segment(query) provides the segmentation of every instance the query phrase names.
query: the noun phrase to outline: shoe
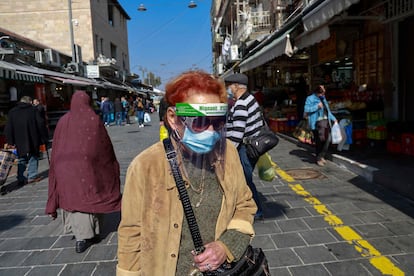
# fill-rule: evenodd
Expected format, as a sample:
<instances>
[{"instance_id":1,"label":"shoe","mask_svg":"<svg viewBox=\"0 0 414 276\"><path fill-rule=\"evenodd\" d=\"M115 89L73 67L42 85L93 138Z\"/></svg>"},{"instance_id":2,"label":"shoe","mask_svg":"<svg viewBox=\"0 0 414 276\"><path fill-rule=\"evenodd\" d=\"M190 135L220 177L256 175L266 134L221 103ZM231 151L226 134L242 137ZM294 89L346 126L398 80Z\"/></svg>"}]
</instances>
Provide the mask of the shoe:
<instances>
[{"instance_id":1,"label":"shoe","mask_svg":"<svg viewBox=\"0 0 414 276\"><path fill-rule=\"evenodd\" d=\"M41 181L43 178L44 177L38 177L30 179L26 182L29 184L30 184Z\"/></svg>"},{"instance_id":2,"label":"shoe","mask_svg":"<svg viewBox=\"0 0 414 276\"><path fill-rule=\"evenodd\" d=\"M323 166L326 164L322 161L324 160L317 160L317 162L316 162L318 166L324 167Z\"/></svg>"},{"instance_id":3,"label":"shoe","mask_svg":"<svg viewBox=\"0 0 414 276\"><path fill-rule=\"evenodd\" d=\"M80 240L81 241L76 241L76 251L77 253L81 253L83 252L92 245L100 242L101 240L100 236L99 235L95 235L94 237L90 239Z\"/></svg>"},{"instance_id":4,"label":"shoe","mask_svg":"<svg viewBox=\"0 0 414 276\"><path fill-rule=\"evenodd\" d=\"M76 241L76 253L81 253L83 252L92 245L92 242L88 240L79 240L81 241Z\"/></svg>"},{"instance_id":5,"label":"shoe","mask_svg":"<svg viewBox=\"0 0 414 276\"><path fill-rule=\"evenodd\" d=\"M19 187L23 187L26 183L26 181L24 180L22 181L18 181L17 186Z\"/></svg>"},{"instance_id":6,"label":"shoe","mask_svg":"<svg viewBox=\"0 0 414 276\"><path fill-rule=\"evenodd\" d=\"M255 220L263 220L264 218L263 212L261 211L257 211L254 217Z\"/></svg>"}]
</instances>

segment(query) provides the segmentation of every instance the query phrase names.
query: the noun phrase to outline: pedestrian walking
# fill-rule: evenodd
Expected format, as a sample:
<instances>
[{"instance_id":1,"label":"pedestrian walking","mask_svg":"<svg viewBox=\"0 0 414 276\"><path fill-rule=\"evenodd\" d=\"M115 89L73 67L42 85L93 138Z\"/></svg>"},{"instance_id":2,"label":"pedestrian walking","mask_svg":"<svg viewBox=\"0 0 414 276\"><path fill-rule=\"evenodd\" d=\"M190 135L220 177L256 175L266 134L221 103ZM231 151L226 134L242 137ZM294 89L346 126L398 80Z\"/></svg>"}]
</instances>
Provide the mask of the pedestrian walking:
<instances>
[{"instance_id":1,"label":"pedestrian walking","mask_svg":"<svg viewBox=\"0 0 414 276\"><path fill-rule=\"evenodd\" d=\"M122 203L122 216L118 231L118 258L117 275L200 275L201 272L214 271L227 261L232 262L240 259L248 246L254 233L252 222L256 209L251 192L244 179L236 148L225 137L225 124L227 108L227 97L224 84L209 74L201 71L190 71L180 75L166 86L166 99L169 105L165 119L171 130L170 139L163 140L173 143L167 152L176 151L180 171L185 180L187 191L204 244L205 251L195 253L190 227L184 220L183 208L163 143L160 141L137 155L128 168Z\"/></svg>"},{"instance_id":2,"label":"pedestrian walking","mask_svg":"<svg viewBox=\"0 0 414 276\"><path fill-rule=\"evenodd\" d=\"M122 126L123 118L124 107L123 106L120 99L119 98L115 98L114 105L115 121L117 126Z\"/></svg>"},{"instance_id":3,"label":"pedestrian walking","mask_svg":"<svg viewBox=\"0 0 414 276\"><path fill-rule=\"evenodd\" d=\"M8 120L5 129L7 148L12 149L17 149L18 161L18 168L17 175L18 185L22 186L28 183L34 183L39 181L42 179L38 174L38 164L40 153L39 149L41 144L48 144L48 132L46 128L46 124L44 118L40 114L37 108L32 106L32 99L28 96L23 96L13 109L11 109L8 114ZM27 167L27 177L23 176Z\"/></svg>"},{"instance_id":4,"label":"pedestrian walking","mask_svg":"<svg viewBox=\"0 0 414 276\"><path fill-rule=\"evenodd\" d=\"M127 101L125 97L121 97L121 102L123 109L122 117L122 121L125 122L126 125L130 125L130 118L129 114L130 106L129 102Z\"/></svg>"},{"instance_id":5,"label":"pedestrian walking","mask_svg":"<svg viewBox=\"0 0 414 276\"><path fill-rule=\"evenodd\" d=\"M337 123L336 117L332 114L325 96L326 92L324 85L318 85L312 94L307 97L304 108L304 116L308 118L309 126L313 133L315 144L316 162L319 166L323 166L327 163L325 158L328 151L331 140L330 127L330 121Z\"/></svg>"},{"instance_id":6,"label":"pedestrian walking","mask_svg":"<svg viewBox=\"0 0 414 276\"><path fill-rule=\"evenodd\" d=\"M121 199L120 188L120 170L111 141L103 124L90 106L90 97L83 91L76 91L71 100L70 111L60 118L56 127L54 135L49 173L48 199L45 212L55 219L58 209L62 209L63 232L68 233L72 232L76 239L75 249L77 253L82 253L94 243L99 242L102 223L102 214L115 212L120 210Z\"/></svg>"},{"instance_id":7,"label":"pedestrian walking","mask_svg":"<svg viewBox=\"0 0 414 276\"><path fill-rule=\"evenodd\" d=\"M256 218L263 218L263 208L255 185L253 181L253 171L258 160L256 157L255 159L248 157L243 139L246 138L257 135L264 124L263 116L260 107L255 98L247 89L248 82L248 78L245 74L235 73L237 74L230 75L224 79L226 85L234 96L235 101L228 114L227 133L227 138L231 141L238 150L239 156L243 167L243 171L247 182L253 194L253 197L257 205L258 209L256 214Z\"/></svg>"},{"instance_id":8,"label":"pedestrian walking","mask_svg":"<svg viewBox=\"0 0 414 276\"><path fill-rule=\"evenodd\" d=\"M134 107L137 123L138 121L138 127L140 128L144 127L144 119L145 107L143 101L144 100L140 97L137 97L134 103Z\"/></svg>"},{"instance_id":9,"label":"pedestrian walking","mask_svg":"<svg viewBox=\"0 0 414 276\"><path fill-rule=\"evenodd\" d=\"M101 108L103 116L103 119L104 125L109 127L110 126L111 118L112 107L108 97L104 97L101 103Z\"/></svg>"}]
</instances>

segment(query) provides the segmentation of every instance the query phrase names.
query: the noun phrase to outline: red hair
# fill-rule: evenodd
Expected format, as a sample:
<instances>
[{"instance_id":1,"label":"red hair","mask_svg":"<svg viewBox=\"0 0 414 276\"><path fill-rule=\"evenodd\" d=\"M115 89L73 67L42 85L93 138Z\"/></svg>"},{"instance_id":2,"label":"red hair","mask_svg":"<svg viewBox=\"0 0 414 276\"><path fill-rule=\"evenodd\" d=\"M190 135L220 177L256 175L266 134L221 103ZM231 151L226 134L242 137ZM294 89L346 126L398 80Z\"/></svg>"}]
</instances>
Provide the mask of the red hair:
<instances>
[{"instance_id":1,"label":"red hair","mask_svg":"<svg viewBox=\"0 0 414 276\"><path fill-rule=\"evenodd\" d=\"M227 103L227 95L224 83L212 75L207 73L203 71L189 71L181 74L173 80L166 85L166 91L165 98L170 106L174 106L178 103L186 102L187 98L195 94L209 94L218 95L221 103Z\"/></svg>"}]
</instances>

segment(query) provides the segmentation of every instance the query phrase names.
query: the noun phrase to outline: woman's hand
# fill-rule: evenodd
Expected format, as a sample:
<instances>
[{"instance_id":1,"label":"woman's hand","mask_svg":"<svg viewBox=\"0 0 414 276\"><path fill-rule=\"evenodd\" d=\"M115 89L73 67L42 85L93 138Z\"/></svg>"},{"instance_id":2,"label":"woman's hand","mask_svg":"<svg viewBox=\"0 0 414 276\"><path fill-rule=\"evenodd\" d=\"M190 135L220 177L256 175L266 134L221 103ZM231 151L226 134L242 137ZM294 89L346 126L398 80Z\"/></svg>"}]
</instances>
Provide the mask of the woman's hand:
<instances>
[{"instance_id":1,"label":"woman's hand","mask_svg":"<svg viewBox=\"0 0 414 276\"><path fill-rule=\"evenodd\" d=\"M54 213L49 213L49 215L54 221L57 217L57 212L52 212Z\"/></svg>"},{"instance_id":2,"label":"woman's hand","mask_svg":"<svg viewBox=\"0 0 414 276\"><path fill-rule=\"evenodd\" d=\"M194 256L194 265L199 268L200 271L203 272L211 270L215 270L221 266L226 260L227 258L225 249L221 243L217 242L212 242L205 245L205 249L203 253Z\"/></svg>"}]
</instances>

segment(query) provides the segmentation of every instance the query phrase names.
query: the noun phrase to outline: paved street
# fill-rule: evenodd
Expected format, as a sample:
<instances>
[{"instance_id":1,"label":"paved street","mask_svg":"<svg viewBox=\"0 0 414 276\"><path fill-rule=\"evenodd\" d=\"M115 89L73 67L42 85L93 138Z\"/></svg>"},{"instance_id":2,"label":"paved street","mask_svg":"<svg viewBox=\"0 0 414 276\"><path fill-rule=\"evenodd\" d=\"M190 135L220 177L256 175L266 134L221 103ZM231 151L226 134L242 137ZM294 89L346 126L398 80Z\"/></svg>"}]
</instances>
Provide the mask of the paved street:
<instances>
[{"instance_id":1,"label":"paved street","mask_svg":"<svg viewBox=\"0 0 414 276\"><path fill-rule=\"evenodd\" d=\"M270 182L260 181L256 174L255 180L265 202L265 220L255 222L256 235L252 244L264 248L273 275L414 275L414 203L375 185L370 184L363 178L332 162L322 168L315 165L309 151L285 139L281 139L280 144L270 152L273 160L278 166L278 178ZM16 188L15 176L10 176L4 187L9 191L0 197L0 275L95 275L115 275L117 240L116 230L120 217L119 213L106 215L102 241L81 254L75 253L73 235L62 235L60 216L55 222L43 213L47 198L47 182L48 166L47 159L42 159L39 170L46 178L35 185L27 185L22 188ZM128 164L138 153L158 140L158 114L152 114L152 125L139 129L136 124L121 127L113 126L107 128L112 140L121 168L121 183L123 183Z\"/></svg>"}]
</instances>

